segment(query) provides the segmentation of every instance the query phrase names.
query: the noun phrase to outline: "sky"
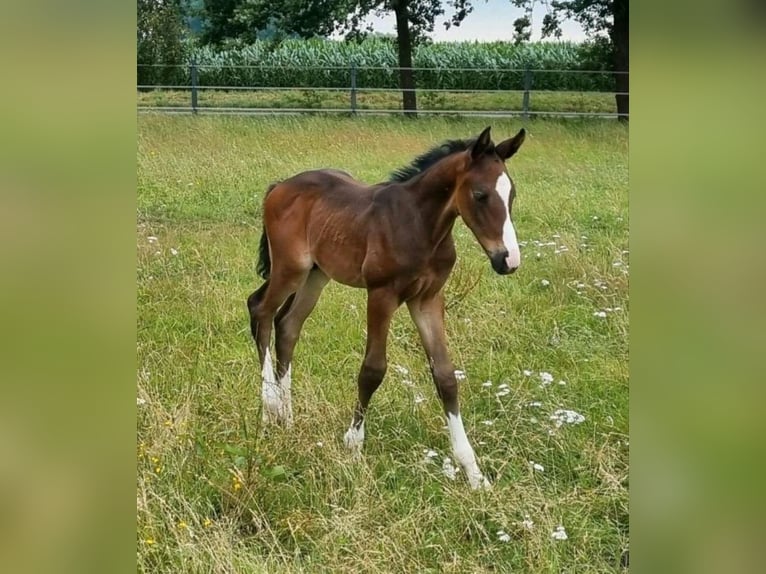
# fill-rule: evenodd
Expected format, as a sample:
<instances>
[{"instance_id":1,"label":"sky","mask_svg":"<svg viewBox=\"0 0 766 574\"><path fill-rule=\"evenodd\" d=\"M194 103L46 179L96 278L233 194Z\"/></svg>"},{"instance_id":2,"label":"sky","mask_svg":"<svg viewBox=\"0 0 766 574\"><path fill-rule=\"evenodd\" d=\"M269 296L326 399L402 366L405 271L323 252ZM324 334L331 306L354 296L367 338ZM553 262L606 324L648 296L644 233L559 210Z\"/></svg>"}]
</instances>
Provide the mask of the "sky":
<instances>
[{"instance_id":1,"label":"sky","mask_svg":"<svg viewBox=\"0 0 766 574\"><path fill-rule=\"evenodd\" d=\"M474 8L459 27L452 27L446 31L443 24L448 18L442 17L437 19L433 33L429 36L435 41L511 41L513 37L513 21L523 15L523 10L512 5L510 0L474 0L473 4ZM381 18L370 16L366 21L373 24L375 32L390 34L395 34L395 16L391 13ZM581 27L575 22L567 21L562 24L562 40L574 41L578 42L585 40L585 35ZM532 41L540 40L540 26L546 10L541 2L537 2L533 15L533 26ZM447 15L451 14L453 10L447 9Z\"/></svg>"}]
</instances>

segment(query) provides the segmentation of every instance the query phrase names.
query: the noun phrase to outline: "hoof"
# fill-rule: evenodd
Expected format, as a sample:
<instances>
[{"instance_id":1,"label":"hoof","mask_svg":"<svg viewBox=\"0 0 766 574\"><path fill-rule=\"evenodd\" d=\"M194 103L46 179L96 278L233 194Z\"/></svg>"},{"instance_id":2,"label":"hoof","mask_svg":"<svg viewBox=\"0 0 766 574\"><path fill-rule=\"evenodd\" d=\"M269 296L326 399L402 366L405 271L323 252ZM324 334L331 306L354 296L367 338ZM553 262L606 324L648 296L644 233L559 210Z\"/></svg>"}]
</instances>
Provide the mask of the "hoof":
<instances>
[{"instance_id":1,"label":"hoof","mask_svg":"<svg viewBox=\"0 0 766 574\"><path fill-rule=\"evenodd\" d=\"M490 482L483 475L473 476L469 475L469 482L472 490L490 490L491 486Z\"/></svg>"}]
</instances>

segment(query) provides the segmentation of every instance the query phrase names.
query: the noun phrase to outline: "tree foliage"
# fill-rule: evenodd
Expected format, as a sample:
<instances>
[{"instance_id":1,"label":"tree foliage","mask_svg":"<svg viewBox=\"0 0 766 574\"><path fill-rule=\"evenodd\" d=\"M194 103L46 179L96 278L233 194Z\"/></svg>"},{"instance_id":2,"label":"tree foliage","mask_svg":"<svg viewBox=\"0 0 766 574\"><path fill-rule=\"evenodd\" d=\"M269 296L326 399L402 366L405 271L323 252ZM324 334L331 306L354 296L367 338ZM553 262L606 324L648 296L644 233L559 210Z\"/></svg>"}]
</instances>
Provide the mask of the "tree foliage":
<instances>
[{"instance_id":1,"label":"tree foliage","mask_svg":"<svg viewBox=\"0 0 766 574\"><path fill-rule=\"evenodd\" d=\"M400 84L403 91L403 108L412 111L416 110L414 72L408 69L412 67L412 47L426 40L427 34L433 31L436 18L445 13L445 5L455 10L446 27L459 25L472 10L471 0L205 0L205 9L208 16L207 30L203 38L205 42L219 44L227 40L240 40L248 44L258 38L258 32L268 27L278 30L283 37L291 35L306 38L317 36L327 36L335 32L342 32L348 40L360 40L372 32L371 28L363 23L370 14L380 15L392 11L396 17L398 64L400 68ZM211 17L215 11L217 18Z\"/></svg>"},{"instance_id":2,"label":"tree foliage","mask_svg":"<svg viewBox=\"0 0 766 574\"><path fill-rule=\"evenodd\" d=\"M621 119L627 119L628 113L629 28L628 24L629 10L629 0L550 0L544 1L547 11L543 18L541 36L561 38L561 23L565 20L573 20L579 23L590 39L596 44L609 51L612 69L615 73L615 88L618 113ZM510 0L514 5L524 9L525 13L514 21L514 40L519 43L531 40L532 14L537 0Z\"/></svg>"},{"instance_id":3,"label":"tree foliage","mask_svg":"<svg viewBox=\"0 0 766 574\"><path fill-rule=\"evenodd\" d=\"M181 6L179 0L137 0L137 47L138 85L175 84L183 74L181 67L185 62L186 49L184 43L185 27L183 21Z\"/></svg>"}]
</instances>

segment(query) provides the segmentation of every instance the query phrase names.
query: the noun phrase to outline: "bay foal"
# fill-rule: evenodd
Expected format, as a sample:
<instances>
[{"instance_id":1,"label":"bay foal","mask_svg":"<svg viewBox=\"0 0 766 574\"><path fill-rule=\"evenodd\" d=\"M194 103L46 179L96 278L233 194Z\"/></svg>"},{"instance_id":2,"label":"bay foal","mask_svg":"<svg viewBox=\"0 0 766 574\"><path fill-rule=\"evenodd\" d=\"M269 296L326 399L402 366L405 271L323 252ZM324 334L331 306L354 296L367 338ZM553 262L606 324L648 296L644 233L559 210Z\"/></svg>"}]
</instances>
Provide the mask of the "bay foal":
<instances>
[{"instance_id":1,"label":"bay foal","mask_svg":"<svg viewBox=\"0 0 766 574\"><path fill-rule=\"evenodd\" d=\"M364 440L364 418L371 398L386 373L386 342L392 315L405 302L419 333L438 393L443 403L454 456L462 466L473 489L488 486L464 430L458 402L458 387L445 340L443 287L457 259L451 230L459 215L474 234L498 274L510 274L520 266L520 253L510 213L516 191L503 163L517 152L525 137L523 128L516 136L494 145L487 127L476 139L449 141L414 160L413 164L394 173L388 182L367 186L339 170L325 169L304 172L270 187L263 204L264 233L261 238L259 272L267 281L248 298L252 332L262 368L263 421L292 422L291 379L293 352L303 324L329 280L367 290L367 337L365 355L358 378L358 398L349 429L344 438L347 448L359 452ZM272 324L275 328L276 366L270 352Z\"/></svg>"}]
</instances>

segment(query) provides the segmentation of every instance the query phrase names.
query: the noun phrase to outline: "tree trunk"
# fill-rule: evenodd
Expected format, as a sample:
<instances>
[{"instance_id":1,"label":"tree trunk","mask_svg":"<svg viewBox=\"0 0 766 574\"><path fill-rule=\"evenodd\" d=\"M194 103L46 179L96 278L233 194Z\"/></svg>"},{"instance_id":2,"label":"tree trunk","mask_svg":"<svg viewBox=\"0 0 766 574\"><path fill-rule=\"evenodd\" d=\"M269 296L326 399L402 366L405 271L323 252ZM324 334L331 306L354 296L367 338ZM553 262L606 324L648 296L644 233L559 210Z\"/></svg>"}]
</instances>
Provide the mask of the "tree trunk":
<instances>
[{"instance_id":1,"label":"tree trunk","mask_svg":"<svg viewBox=\"0 0 766 574\"><path fill-rule=\"evenodd\" d=\"M414 76L412 69L412 45L409 27L408 14L408 0L395 0L394 5L396 20L398 51L398 59L400 70L400 87L402 90L402 97L403 107L406 116L415 117L417 109Z\"/></svg>"},{"instance_id":2,"label":"tree trunk","mask_svg":"<svg viewBox=\"0 0 766 574\"><path fill-rule=\"evenodd\" d=\"M628 121L629 117L629 69L629 0L613 0L613 23L611 34L614 58L613 62L615 72L626 72L626 73L615 73L616 102L619 121Z\"/></svg>"}]
</instances>

